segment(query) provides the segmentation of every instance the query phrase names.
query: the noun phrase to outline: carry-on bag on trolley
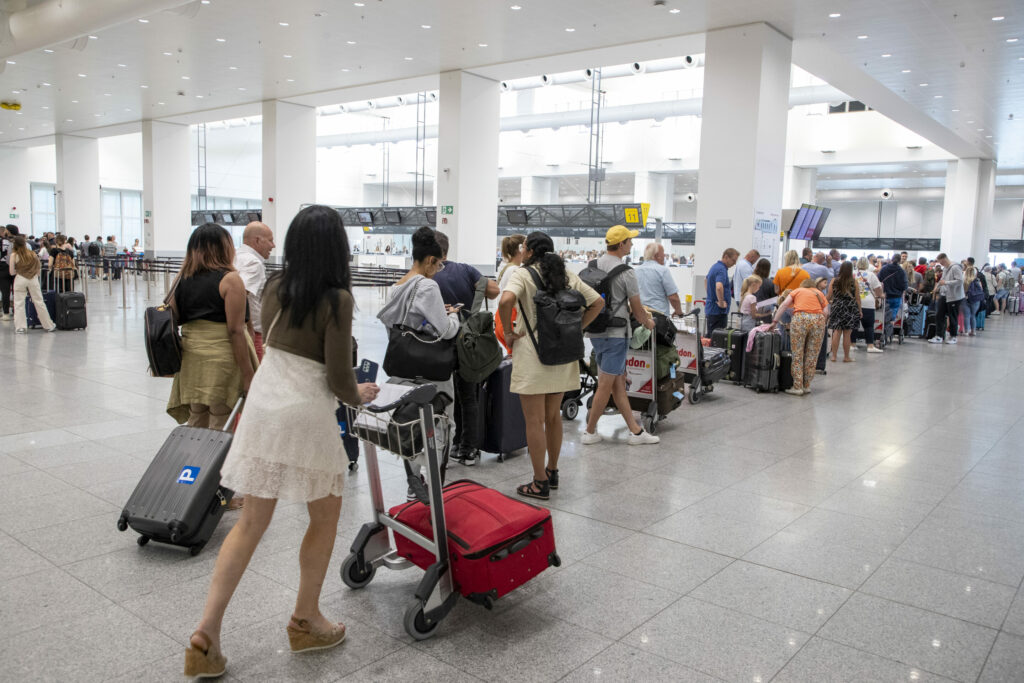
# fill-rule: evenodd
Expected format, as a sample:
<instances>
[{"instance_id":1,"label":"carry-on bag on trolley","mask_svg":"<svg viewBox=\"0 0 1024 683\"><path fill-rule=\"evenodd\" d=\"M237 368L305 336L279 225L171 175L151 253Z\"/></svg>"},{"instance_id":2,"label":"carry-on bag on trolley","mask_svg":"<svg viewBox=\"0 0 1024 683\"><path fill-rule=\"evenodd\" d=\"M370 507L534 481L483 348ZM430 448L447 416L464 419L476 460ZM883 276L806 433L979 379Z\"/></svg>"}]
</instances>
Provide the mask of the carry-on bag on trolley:
<instances>
[{"instance_id":1,"label":"carry-on bag on trolley","mask_svg":"<svg viewBox=\"0 0 1024 683\"><path fill-rule=\"evenodd\" d=\"M129 526L141 535L136 540L141 547L151 540L189 548L191 556L197 555L209 540L234 493L220 485L220 473L233 438L230 431L244 399L239 399L227 421L225 431L185 426L175 428L153 459L122 511L117 523L118 530L125 531Z\"/></svg>"},{"instance_id":2,"label":"carry-on bag on trolley","mask_svg":"<svg viewBox=\"0 0 1024 683\"><path fill-rule=\"evenodd\" d=\"M764 391L777 392L779 387L779 370L782 346L782 336L774 332L753 332L755 336L751 350L746 356L744 363L745 367L745 385L754 389L759 393Z\"/></svg>"},{"instance_id":3,"label":"carry-on bag on trolley","mask_svg":"<svg viewBox=\"0 0 1024 683\"><path fill-rule=\"evenodd\" d=\"M459 480L444 487L443 497L447 526L448 545L453 581L458 592L472 601L490 608L494 601L543 572L547 568L561 563L556 553L552 520L548 510L517 500L470 480ZM432 535L431 508L418 500L391 508L388 514L395 520L428 537ZM402 535L395 536L397 554L427 570L434 562L434 554Z\"/></svg>"},{"instance_id":4,"label":"carry-on bag on trolley","mask_svg":"<svg viewBox=\"0 0 1024 683\"><path fill-rule=\"evenodd\" d=\"M484 427L481 431L482 436L480 449L485 452L497 454L499 463L513 452L526 447L526 437L525 420L518 394L513 394L510 389L512 362L509 358L500 362L498 367L485 381L482 386L479 409Z\"/></svg>"},{"instance_id":5,"label":"carry-on bag on trolley","mask_svg":"<svg viewBox=\"0 0 1024 683\"><path fill-rule=\"evenodd\" d=\"M744 378L743 367L747 334L736 328L716 328L711 335L711 346L724 349L729 356L731 364L730 370L725 378L736 383L742 383Z\"/></svg>"},{"instance_id":6,"label":"carry-on bag on trolley","mask_svg":"<svg viewBox=\"0 0 1024 683\"><path fill-rule=\"evenodd\" d=\"M432 382L412 387L400 395L378 396L378 400L391 402L348 408L351 433L363 442L363 456L368 472L373 510L373 520L363 525L340 569L342 581L355 590L370 584L378 568L405 569L416 565L426 569L403 616L405 631L417 641L431 637L461 594L489 608L493 601L551 565L559 565L549 513L471 482L461 481L442 487L440 450L448 441L449 419L433 410L438 391ZM423 495L419 499L385 510L377 453L378 445L402 458L408 466L424 471Z\"/></svg>"},{"instance_id":7,"label":"carry-on bag on trolley","mask_svg":"<svg viewBox=\"0 0 1024 683\"><path fill-rule=\"evenodd\" d=\"M703 370L702 377L703 381L709 384L718 381L727 375L731 368L732 362L730 357L727 352L723 349L712 347L703 348Z\"/></svg>"}]
</instances>

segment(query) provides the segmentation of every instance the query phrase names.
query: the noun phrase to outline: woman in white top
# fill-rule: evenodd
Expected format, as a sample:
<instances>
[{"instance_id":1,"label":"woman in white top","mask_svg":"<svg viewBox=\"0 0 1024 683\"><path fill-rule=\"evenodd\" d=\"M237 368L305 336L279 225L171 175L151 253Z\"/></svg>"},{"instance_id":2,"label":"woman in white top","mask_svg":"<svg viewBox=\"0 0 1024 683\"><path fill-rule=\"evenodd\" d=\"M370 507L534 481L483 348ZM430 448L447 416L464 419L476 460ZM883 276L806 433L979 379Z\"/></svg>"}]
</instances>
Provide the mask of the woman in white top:
<instances>
[{"instance_id":1,"label":"woman in white top","mask_svg":"<svg viewBox=\"0 0 1024 683\"><path fill-rule=\"evenodd\" d=\"M524 251L526 236L522 234L513 234L503 238L501 249L502 256L505 262L498 274L499 286L499 290L503 292L513 273L521 267L524 257Z\"/></svg>"},{"instance_id":2,"label":"woman in white top","mask_svg":"<svg viewBox=\"0 0 1024 683\"><path fill-rule=\"evenodd\" d=\"M883 351L874 345L874 330L876 298L883 297L883 290L879 280L871 268L869 262L866 258L860 258L857 264L856 278L858 282L861 302L861 322L868 353L882 353Z\"/></svg>"}]
</instances>

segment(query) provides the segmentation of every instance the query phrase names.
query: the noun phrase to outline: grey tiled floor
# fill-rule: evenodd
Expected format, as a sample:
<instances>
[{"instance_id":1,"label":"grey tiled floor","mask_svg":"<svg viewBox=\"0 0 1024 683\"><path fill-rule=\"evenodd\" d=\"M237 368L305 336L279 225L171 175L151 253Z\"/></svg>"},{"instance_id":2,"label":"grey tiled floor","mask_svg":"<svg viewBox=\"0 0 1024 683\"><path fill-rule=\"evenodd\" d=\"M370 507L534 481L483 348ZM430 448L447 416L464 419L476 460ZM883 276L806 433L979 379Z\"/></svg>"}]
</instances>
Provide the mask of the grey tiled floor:
<instances>
[{"instance_id":1,"label":"grey tiled floor","mask_svg":"<svg viewBox=\"0 0 1024 683\"><path fill-rule=\"evenodd\" d=\"M231 680L400 681L404 680L641 681L1018 681L1024 679L1024 408L1019 388L1024 382L1024 317L996 317L981 336L938 348L916 341L874 357L858 352L856 364L833 364L809 397L770 396L722 385L698 407L685 406L662 423L660 447L629 448L619 418L602 419L603 444L580 447L580 422L567 423L561 487L550 503L563 564L501 600L492 613L462 601L430 641L415 643L402 631L401 617L419 573L381 571L366 590L347 590L335 573L370 505L365 467L351 477L324 599L325 612L349 623L351 638L341 649L308 656L289 655L283 630L297 590L297 550L307 517L302 506L281 506L227 614L223 633ZM87 332L14 336L11 323L0 324L0 354L4 407L0 414L0 655L6 680L147 681L180 679L184 645L198 618L218 547L234 519L229 515L200 557L152 544L142 549L114 528L118 511L173 424L163 412L170 381L147 377L141 334L141 295L129 290L129 308L93 287ZM489 455L478 468L453 471L509 492L529 476L526 456L499 463ZM373 320L378 293L362 291L355 331L365 356L381 358L384 336ZM396 498L404 487L398 466L383 458L384 489Z\"/></svg>"}]
</instances>

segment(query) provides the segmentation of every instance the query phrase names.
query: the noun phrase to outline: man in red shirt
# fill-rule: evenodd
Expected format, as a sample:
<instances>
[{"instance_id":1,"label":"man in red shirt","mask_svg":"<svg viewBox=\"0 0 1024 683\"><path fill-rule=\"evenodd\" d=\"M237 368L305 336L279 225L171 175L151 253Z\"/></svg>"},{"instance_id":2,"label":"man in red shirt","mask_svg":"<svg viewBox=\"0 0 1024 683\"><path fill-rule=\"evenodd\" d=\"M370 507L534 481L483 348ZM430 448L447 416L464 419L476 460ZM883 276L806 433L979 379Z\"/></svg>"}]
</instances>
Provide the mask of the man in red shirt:
<instances>
[{"instance_id":1,"label":"man in red shirt","mask_svg":"<svg viewBox=\"0 0 1024 683\"><path fill-rule=\"evenodd\" d=\"M924 257L920 257L918 264L914 269L917 272L924 275L927 270L927 259Z\"/></svg>"}]
</instances>

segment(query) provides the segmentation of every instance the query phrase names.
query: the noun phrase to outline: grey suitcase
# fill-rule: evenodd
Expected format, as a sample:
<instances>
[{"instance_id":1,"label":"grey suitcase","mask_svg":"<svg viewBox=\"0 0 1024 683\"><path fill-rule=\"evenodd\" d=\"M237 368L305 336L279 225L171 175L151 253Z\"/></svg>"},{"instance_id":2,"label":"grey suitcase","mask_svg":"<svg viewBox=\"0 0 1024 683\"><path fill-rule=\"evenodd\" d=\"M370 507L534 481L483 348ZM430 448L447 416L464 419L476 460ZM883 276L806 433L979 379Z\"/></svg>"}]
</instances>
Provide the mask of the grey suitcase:
<instances>
[{"instance_id":1,"label":"grey suitcase","mask_svg":"<svg viewBox=\"0 0 1024 683\"><path fill-rule=\"evenodd\" d=\"M233 493L220 485L220 472L232 441L231 428L242 403L240 398L227 422L225 431L183 426L174 429L156 455L123 509L116 526L123 532L129 527L139 533L138 544L144 547L150 540L189 548L191 556L197 555L211 537Z\"/></svg>"}]
</instances>

